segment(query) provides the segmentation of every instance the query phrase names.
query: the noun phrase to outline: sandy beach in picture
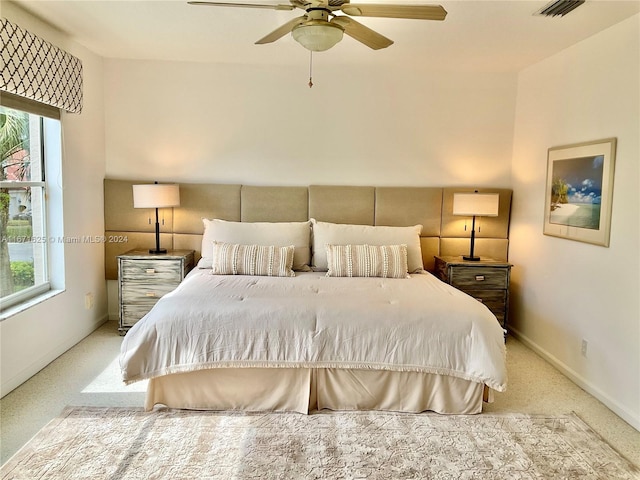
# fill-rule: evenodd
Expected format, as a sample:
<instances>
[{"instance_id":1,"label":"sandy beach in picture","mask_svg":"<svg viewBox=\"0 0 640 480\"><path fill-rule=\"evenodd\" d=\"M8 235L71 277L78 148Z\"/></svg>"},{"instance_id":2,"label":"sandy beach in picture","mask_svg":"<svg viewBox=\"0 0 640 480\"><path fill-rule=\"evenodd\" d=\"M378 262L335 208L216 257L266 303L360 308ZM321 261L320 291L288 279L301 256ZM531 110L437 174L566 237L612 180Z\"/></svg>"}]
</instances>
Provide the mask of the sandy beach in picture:
<instances>
[{"instance_id":1,"label":"sandy beach in picture","mask_svg":"<svg viewBox=\"0 0 640 480\"><path fill-rule=\"evenodd\" d=\"M601 204L577 204L567 203L558 205L550 214L549 219L550 223L590 229L599 229L600 211Z\"/></svg>"}]
</instances>

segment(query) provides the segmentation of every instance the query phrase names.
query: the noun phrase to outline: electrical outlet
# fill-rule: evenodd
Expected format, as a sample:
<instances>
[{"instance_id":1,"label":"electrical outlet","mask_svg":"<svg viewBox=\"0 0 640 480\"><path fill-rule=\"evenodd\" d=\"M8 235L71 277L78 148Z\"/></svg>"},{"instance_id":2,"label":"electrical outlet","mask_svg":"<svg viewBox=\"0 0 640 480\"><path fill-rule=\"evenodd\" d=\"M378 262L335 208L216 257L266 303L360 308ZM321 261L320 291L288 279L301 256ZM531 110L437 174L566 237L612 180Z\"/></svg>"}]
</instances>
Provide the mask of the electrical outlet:
<instances>
[{"instance_id":1,"label":"electrical outlet","mask_svg":"<svg viewBox=\"0 0 640 480\"><path fill-rule=\"evenodd\" d=\"M587 357L587 354L588 342L586 339L582 339L581 349L581 353L583 357Z\"/></svg>"},{"instance_id":2,"label":"electrical outlet","mask_svg":"<svg viewBox=\"0 0 640 480\"><path fill-rule=\"evenodd\" d=\"M90 309L93 307L94 301L93 293L90 292L85 294L85 309L89 310Z\"/></svg>"}]
</instances>

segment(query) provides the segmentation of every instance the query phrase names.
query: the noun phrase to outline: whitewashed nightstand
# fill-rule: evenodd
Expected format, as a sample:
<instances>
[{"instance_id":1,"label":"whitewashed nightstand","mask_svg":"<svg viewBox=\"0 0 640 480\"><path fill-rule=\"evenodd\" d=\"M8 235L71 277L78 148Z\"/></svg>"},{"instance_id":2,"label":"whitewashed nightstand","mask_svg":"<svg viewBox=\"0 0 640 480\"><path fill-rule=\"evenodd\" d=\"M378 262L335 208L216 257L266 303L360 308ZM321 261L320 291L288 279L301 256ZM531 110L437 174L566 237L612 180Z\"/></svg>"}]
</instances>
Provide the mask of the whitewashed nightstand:
<instances>
[{"instance_id":1,"label":"whitewashed nightstand","mask_svg":"<svg viewBox=\"0 0 640 480\"><path fill-rule=\"evenodd\" d=\"M164 254L151 254L146 250L134 250L118 256L119 316L119 331L122 336L152 308L160 298L174 289L194 266L194 250L171 250Z\"/></svg>"}]
</instances>

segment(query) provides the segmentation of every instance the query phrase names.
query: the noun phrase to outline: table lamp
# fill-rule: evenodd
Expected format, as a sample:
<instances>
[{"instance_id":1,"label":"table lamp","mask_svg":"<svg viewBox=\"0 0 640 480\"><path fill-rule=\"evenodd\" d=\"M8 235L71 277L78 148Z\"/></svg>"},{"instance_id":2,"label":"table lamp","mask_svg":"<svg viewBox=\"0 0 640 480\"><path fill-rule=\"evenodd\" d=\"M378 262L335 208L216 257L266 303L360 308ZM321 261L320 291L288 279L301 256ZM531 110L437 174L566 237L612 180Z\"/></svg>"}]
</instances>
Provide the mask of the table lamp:
<instances>
[{"instance_id":1,"label":"table lamp","mask_svg":"<svg viewBox=\"0 0 640 480\"><path fill-rule=\"evenodd\" d=\"M180 206L179 186L176 184L159 184L156 182L153 184L133 185L133 196L134 208L155 208L155 234L156 242L155 249L150 249L148 253L155 254L162 254L167 253L167 249L160 249L160 237L158 211L159 208L166 208Z\"/></svg>"},{"instance_id":2,"label":"table lamp","mask_svg":"<svg viewBox=\"0 0 640 480\"><path fill-rule=\"evenodd\" d=\"M475 261L479 261L480 257L474 255L475 233L475 229L476 217L483 216L498 216L499 198L499 193L479 193L476 191L472 193L453 193L453 215L460 216L473 216L470 243L470 252L468 256L463 256L463 260Z\"/></svg>"}]
</instances>

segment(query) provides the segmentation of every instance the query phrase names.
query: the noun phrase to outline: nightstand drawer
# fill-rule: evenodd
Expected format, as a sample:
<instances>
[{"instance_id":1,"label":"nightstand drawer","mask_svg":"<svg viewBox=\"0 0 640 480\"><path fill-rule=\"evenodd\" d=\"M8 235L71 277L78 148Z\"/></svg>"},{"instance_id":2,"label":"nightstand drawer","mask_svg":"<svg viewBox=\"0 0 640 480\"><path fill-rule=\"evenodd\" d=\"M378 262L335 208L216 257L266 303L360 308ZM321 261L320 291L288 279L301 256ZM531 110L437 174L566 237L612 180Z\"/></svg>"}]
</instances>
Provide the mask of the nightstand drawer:
<instances>
[{"instance_id":1,"label":"nightstand drawer","mask_svg":"<svg viewBox=\"0 0 640 480\"><path fill-rule=\"evenodd\" d=\"M121 317L121 323L120 327L123 328L132 326L149 312L155 303L148 305L139 305L131 304L122 306Z\"/></svg>"},{"instance_id":2,"label":"nightstand drawer","mask_svg":"<svg viewBox=\"0 0 640 480\"><path fill-rule=\"evenodd\" d=\"M470 287L474 288L491 289L506 289L508 286L508 270L504 268L490 267L471 267L457 268L453 267L451 274L451 285L462 290L464 290Z\"/></svg>"},{"instance_id":3,"label":"nightstand drawer","mask_svg":"<svg viewBox=\"0 0 640 480\"><path fill-rule=\"evenodd\" d=\"M134 303L139 304L149 304L153 305L157 300L174 289L178 285L178 281L173 284L144 284L132 282L123 282L121 287L122 301L125 304L129 304Z\"/></svg>"},{"instance_id":4,"label":"nightstand drawer","mask_svg":"<svg viewBox=\"0 0 640 480\"><path fill-rule=\"evenodd\" d=\"M171 282L176 284L180 282L183 276L182 267L181 262L166 260L150 261L152 260L123 260L121 267L122 282Z\"/></svg>"},{"instance_id":5,"label":"nightstand drawer","mask_svg":"<svg viewBox=\"0 0 640 480\"><path fill-rule=\"evenodd\" d=\"M493 312L500 312L504 311L507 298L507 290L470 290L460 289L485 305Z\"/></svg>"}]
</instances>

